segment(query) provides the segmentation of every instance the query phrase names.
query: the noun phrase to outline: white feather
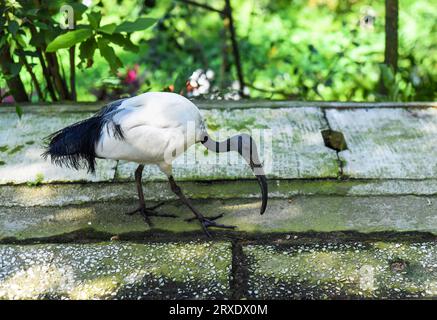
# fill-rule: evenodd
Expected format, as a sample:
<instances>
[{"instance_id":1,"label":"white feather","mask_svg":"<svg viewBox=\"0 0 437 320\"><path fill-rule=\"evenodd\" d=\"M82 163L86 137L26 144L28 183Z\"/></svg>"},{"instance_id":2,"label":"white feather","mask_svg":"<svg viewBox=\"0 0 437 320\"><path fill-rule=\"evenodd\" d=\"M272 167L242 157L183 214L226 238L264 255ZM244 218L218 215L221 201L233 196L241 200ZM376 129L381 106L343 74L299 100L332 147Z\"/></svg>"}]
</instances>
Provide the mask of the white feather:
<instances>
[{"instance_id":1,"label":"white feather","mask_svg":"<svg viewBox=\"0 0 437 320\"><path fill-rule=\"evenodd\" d=\"M96 155L101 158L124 160L145 164L157 164L165 172L171 171L171 163L166 162L167 156L173 154L175 158L185 151L193 144L200 141L205 128L199 109L190 101L184 97L174 93L156 92L146 93L124 100L114 113L112 120L108 125L120 125L123 133L124 140L114 136L111 129L103 128L101 137L96 147Z\"/></svg>"}]
</instances>

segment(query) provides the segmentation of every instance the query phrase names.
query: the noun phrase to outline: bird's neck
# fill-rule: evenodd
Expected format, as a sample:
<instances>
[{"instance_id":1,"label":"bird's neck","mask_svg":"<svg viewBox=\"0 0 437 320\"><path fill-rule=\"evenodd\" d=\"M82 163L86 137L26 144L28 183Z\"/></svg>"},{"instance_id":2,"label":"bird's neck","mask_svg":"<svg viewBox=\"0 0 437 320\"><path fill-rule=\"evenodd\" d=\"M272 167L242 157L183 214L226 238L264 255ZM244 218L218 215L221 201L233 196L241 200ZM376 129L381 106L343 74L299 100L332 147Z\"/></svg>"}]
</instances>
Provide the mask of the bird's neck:
<instances>
[{"instance_id":1,"label":"bird's neck","mask_svg":"<svg viewBox=\"0 0 437 320\"><path fill-rule=\"evenodd\" d=\"M236 135L222 141L216 141L208 135L205 135L203 141L202 139L202 144L209 150L213 151L217 153L227 152L234 151L241 153L242 147L242 141L241 135Z\"/></svg>"}]
</instances>

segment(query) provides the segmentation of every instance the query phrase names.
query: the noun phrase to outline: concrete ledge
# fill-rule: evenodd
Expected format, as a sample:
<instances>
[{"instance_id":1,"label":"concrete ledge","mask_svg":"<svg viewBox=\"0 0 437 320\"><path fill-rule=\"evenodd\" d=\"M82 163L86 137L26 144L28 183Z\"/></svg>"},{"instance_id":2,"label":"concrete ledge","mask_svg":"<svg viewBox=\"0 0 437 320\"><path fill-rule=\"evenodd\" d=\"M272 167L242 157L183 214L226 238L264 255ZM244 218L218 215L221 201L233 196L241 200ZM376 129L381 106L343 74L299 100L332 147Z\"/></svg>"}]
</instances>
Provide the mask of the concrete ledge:
<instances>
[{"instance_id":1,"label":"concrete ledge","mask_svg":"<svg viewBox=\"0 0 437 320\"><path fill-rule=\"evenodd\" d=\"M19 185L6 185L0 186L0 207L10 207L19 206L23 207L77 205L102 201L130 201L134 202L138 199L134 182L127 182L121 183L113 182L111 183L52 183L35 186ZM287 199L300 195L375 196L413 195L422 196L432 196L437 195L437 179L432 179L419 180L407 179L380 180L376 179L351 179L347 180L329 179L311 179L281 180L269 179L269 198L274 199ZM187 195L193 199L232 199L237 196L242 199L260 199L259 184L254 180L244 180L240 179L237 183L231 180L205 181L182 181L178 183ZM176 196L171 192L167 181L159 181L149 182L145 181L143 185L145 199L149 201L158 201L177 200Z\"/></svg>"},{"instance_id":2,"label":"concrete ledge","mask_svg":"<svg viewBox=\"0 0 437 320\"><path fill-rule=\"evenodd\" d=\"M414 109L427 108L437 108L437 102L420 101L414 102L347 102L325 101L286 101L264 100L252 100L228 101L220 101L194 100L192 101L202 109L241 109L264 108L287 108L314 107L325 108L346 109L369 108L410 108ZM19 105L26 112L38 113L53 112L67 112L71 113L80 112L93 112L99 110L106 102L95 103L95 102L84 103L64 102L66 103L35 104L29 105L23 104L9 105L3 105L0 109L0 113L5 112L15 112L16 105Z\"/></svg>"},{"instance_id":3,"label":"concrete ledge","mask_svg":"<svg viewBox=\"0 0 437 320\"><path fill-rule=\"evenodd\" d=\"M223 213L224 217L219 220L223 224L234 225L238 227L234 232L227 232L239 236L276 233L352 231L361 233L380 232L426 232L437 234L437 197L401 196L356 197L328 196L297 196L289 200L271 200L268 209L264 215L259 215L260 201L248 199L210 200L197 200L193 203L203 214L211 216ZM137 201L100 202L79 205L40 207L0 207L0 241L6 243L18 240L33 240L55 237L59 239L73 232L86 232L88 237L107 240L114 235L129 235L140 239L146 236L165 232L183 235L189 233L201 238L204 236L197 221L187 222L183 219L192 217L192 213L178 201L172 201L159 208L159 212L176 214L178 218L152 218L155 224L153 228L148 227L139 215L128 216L123 213L137 207ZM212 233L224 233L221 229Z\"/></svg>"}]
</instances>

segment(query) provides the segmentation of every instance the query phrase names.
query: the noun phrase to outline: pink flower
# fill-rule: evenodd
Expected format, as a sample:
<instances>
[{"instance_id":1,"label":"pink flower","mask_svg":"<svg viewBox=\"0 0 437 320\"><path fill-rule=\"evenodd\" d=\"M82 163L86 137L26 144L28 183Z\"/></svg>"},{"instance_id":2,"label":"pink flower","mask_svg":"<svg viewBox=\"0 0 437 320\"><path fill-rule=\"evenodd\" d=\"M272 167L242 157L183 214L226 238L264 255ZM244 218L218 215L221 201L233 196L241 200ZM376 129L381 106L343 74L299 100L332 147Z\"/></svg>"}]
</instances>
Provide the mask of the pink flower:
<instances>
[{"instance_id":1,"label":"pink flower","mask_svg":"<svg viewBox=\"0 0 437 320\"><path fill-rule=\"evenodd\" d=\"M125 83L130 84L136 81L138 76L138 72L139 66L136 64L132 69L128 69L124 80Z\"/></svg>"},{"instance_id":2,"label":"pink flower","mask_svg":"<svg viewBox=\"0 0 437 320\"><path fill-rule=\"evenodd\" d=\"M5 98L3 98L2 102L5 103L14 103L15 101L12 95L10 95L6 96Z\"/></svg>"},{"instance_id":3,"label":"pink flower","mask_svg":"<svg viewBox=\"0 0 437 320\"><path fill-rule=\"evenodd\" d=\"M125 82L129 84L134 82L137 78L137 72L134 70L128 70L128 71L125 78Z\"/></svg>"}]
</instances>

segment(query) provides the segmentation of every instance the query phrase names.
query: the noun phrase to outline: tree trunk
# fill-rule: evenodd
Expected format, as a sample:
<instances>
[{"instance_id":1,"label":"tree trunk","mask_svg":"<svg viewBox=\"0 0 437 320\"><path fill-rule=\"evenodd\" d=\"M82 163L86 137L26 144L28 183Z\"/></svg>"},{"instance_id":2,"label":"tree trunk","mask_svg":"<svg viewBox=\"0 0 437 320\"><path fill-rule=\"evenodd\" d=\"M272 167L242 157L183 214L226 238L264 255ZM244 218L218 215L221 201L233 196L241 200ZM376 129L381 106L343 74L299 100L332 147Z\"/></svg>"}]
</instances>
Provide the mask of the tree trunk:
<instances>
[{"instance_id":1,"label":"tree trunk","mask_svg":"<svg viewBox=\"0 0 437 320\"><path fill-rule=\"evenodd\" d=\"M69 95L67 87L65 81L60 74L59 68L59 64L55 53L50 53L46 52L45 55L47 62L48 69L54 81L55 86L58 92L61 99L62 100L69 100Z\"/></svg>"},{"instance_id":2,"label":"tree trunk","mask_svg":"<svg viewBox=\"0 0 437 320\"><path fill-rule=\"evenodd\" d=\"M398 0L386 0L385 5L386 10L385 17L385 58L384 63L392 68L392 69L395 74L397 70L398 60L398 15L399 5Z\"/></svg>"},{"instance_id":3,"label":"tree trunk","mask_svg":"<svg viewBox=\"0 0 437 320\"><path fill-rule=\"evenodd\" d=\"M10 54L10 48L8 43L5 43L1 49L0 47L0 64L3 74L7 76L6 82L10 91L16 102L28 102L29 99L26 93L24 85L21 79L19 74L12 77L7 77L11 75L10 74L10 67L14 62Z\"/></svg>"},{"instance_id":4,"label":"tree trunk","mask_svg":"<svg viewBox=\"0 0 437 320\"><path fill-rule=\"evenodd\" d=\"M70 94L71 100L76 101L77 97L76 96L76 89L75 70L75 45L74 45L69 49L70 67Z\"/></svg>"},{"instance_id":5,"label":"tree trunk","mask_svg":"<svg viewBox=\"0 0 437 320\"><path fill-rule=\"evenodd\" d=\"M43 94L39 83L34 72L33 72L32 68L27 61L26 57L24 55L20 58L30 76L33 83L37 92L39 102L40 101L44 101L44 96Z\"/></svg>"},{"instance_id":6,"label":"tree trunk","mask_svg":"<svg viewBox=\"0 0 437 320\"><path fill-rule=\"evenodd\" d=\"M236 67L238 80L239 80L239 92L242 97L244 96L244 80L240 57L238 45L236 38L236 34L234 24L232 13L232 8L230 2L230 0L225 0L225 16L229 19L229 23L228 27L229 29L232 46L234 58L234 62Z\"/></svg>"}]
</instances>

